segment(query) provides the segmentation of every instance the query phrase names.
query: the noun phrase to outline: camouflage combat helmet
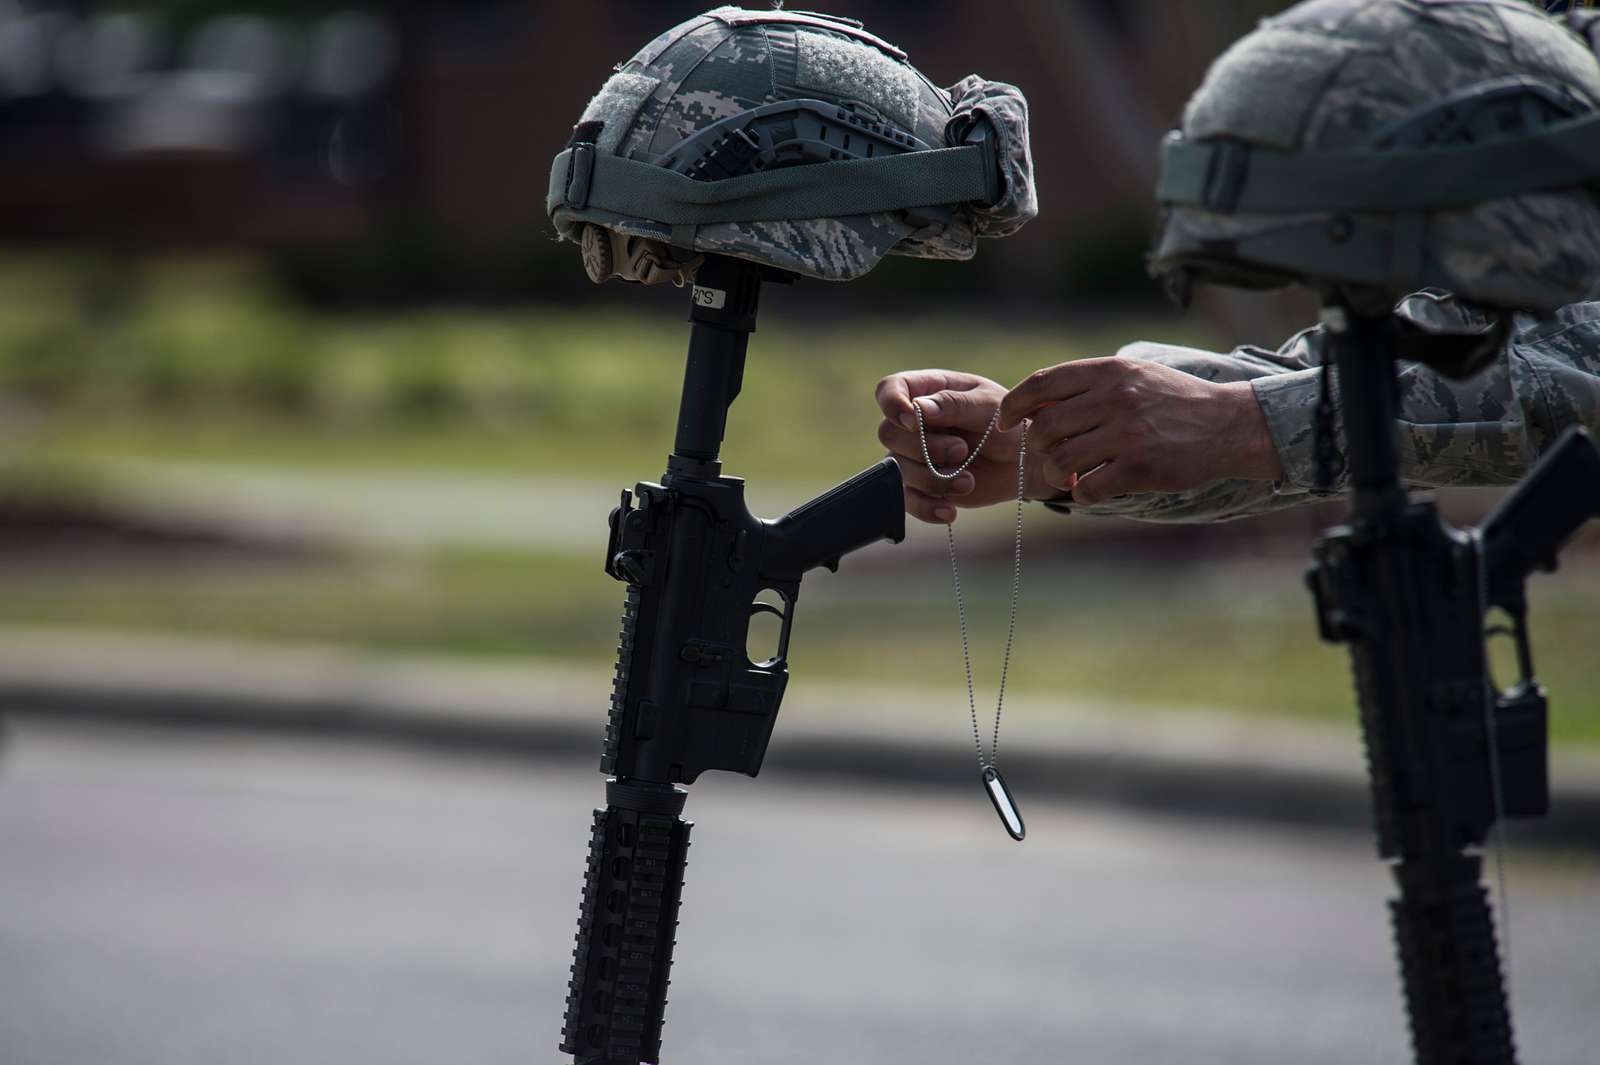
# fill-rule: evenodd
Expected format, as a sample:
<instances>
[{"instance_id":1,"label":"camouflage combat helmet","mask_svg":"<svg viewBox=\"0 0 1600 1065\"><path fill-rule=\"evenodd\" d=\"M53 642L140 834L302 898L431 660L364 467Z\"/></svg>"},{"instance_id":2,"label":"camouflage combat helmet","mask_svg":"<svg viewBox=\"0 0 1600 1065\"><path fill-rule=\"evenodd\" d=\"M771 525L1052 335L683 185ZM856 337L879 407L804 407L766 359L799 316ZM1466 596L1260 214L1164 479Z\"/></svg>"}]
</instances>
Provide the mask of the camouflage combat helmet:
<instances>
[{"instance_id":1,"label":"camouflage combat helmet","mask_svg":"<svg viewBox=\"0 0 1600 1065\"><path fill-rule=\"evenodd\" d=\"M1304 283L1323 288L1334 285L1389 298L1427 287L1443 288L1484 307L1547 313L1600 291L1600 205L1593 190L1600 175L1600 64L1585 39L1523 0L1310 0L1266 21L1216 60L1165 145L1158 197L1166 208L1151 267L1183 291L1195 280L1249 287Z\"/></svg>"},{"instance_id":2,"label":"camouflage combat helmet","mask_svg":"<svg viewBox=\"0 0 1600 1065\"><path fill-rule=\"evenodd\" d=\"M974 255L976 236L1008 236L1037 213L1023 95L1011 86L971 76L948 90L938 88L907 62L906 54L848 20L808 12L721 7L668 30L619 67L585 109L571 141L553 162L546 208L561 237L579 242L590 278L685 282L707 253L734 256L820 279L845 280L865 274L886 254L960 260Z\"/></svg>"}]
</instances>

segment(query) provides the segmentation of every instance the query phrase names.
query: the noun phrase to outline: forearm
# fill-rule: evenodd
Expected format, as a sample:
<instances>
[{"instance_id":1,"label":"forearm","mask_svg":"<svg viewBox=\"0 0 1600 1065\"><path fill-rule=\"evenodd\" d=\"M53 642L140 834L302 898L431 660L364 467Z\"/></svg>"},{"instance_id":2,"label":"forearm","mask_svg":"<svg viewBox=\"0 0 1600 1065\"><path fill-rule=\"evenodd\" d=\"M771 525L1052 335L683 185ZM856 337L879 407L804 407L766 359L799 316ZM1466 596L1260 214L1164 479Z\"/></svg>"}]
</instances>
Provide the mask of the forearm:
<instances>
[{"instance_id":1,"label":"forearm","mask_svg":"<svg viewBox=\"0 0 1600 1065\"><path fill-rule=\"evenodd\" d=\"M1569 425L1580 424L1600 433L1600 303L1569 306L1547 321L1518 317L1510 342L1488 368L1467 380L1454 380L1413 362L1399 364L1399 431L1403 476L1417 487L1512 484ZM1216 521L1262 513L1342 493L1345 488L1342 412L1334 374L1333 482L1325 492L1316 489L1315 410L1322 386L1322 334L1308 329L1274 353L1247 348L1227 355L1149 344L1131 345L1122 354L1155 361L1211 381L1249 381L1270 434L1282 470L1274 480L1253 480L1242 474L1182 492L1129 494L1092 507L1072 507L1074 511L1156 521ZM1450 314L1450 300L1427 302L1427 314Z\"/></svg>"}]
</instances>

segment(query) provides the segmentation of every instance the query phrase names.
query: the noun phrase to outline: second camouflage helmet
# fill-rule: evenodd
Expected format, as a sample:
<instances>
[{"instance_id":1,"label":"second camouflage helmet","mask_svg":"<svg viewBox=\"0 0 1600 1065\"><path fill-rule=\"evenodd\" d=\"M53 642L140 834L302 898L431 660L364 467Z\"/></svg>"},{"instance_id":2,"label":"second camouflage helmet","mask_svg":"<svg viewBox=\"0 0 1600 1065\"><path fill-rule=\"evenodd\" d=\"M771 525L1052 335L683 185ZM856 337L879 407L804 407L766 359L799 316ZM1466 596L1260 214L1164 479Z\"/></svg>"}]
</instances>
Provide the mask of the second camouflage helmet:
<instances>
[{"instance_id":1,"label":"second camouflage helmet","mask_svg":"<svg viewBox=\"0 0 1600 1065\"><path fill-rule=\"evenodd\" d=\"M974 255L977 236L1008 236L1037 213L1025 98L1013 87L971 76L947 90L938 88L908 62L903 52L848 20L806 12L722 7L673 27L620 66L586 107L569 146L553 162L546 209L561 236L580 243L591 278L684 282L707 253L730 255L819 279L848 280L870 271L887 254L963 260Z\"/></svg>"},{"instance_id":2,"label":"second camouflage helmet","mask_svg":"<svg viewBox=\"0 0 1600 1065\"><path fill-rule=\"evenodd\" d=\"M1600 288L1600 206L1592 190L1600 172L1600 63L1584 40L1522 0L1309 0L1266 22L1216 60L1165 147L1159 196L1166 210L1151 267L1183 287L1193 280L1259 287L1293 283L1354 286L1390 299L1432 285L1484 306L1544 312L1594 296Z\"/></svg>"}]
</instances>

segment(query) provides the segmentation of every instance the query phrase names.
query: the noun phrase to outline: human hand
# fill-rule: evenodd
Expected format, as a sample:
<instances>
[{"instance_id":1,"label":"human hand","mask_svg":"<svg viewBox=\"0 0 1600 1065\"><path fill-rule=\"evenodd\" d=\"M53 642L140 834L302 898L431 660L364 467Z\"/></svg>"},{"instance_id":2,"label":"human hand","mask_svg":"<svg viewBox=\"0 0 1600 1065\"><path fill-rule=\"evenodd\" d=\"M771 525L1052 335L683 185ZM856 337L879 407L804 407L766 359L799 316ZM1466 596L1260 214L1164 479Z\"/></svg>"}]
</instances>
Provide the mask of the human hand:
<instances>
[{"instance_id":1,"label":"human hand","mask_svg":"<svg viewBox=\"0 0 1600 1065\"><path fill-rule=\"evenodd\" d=\"M1000 384L984 377L956 371L930 369L894 373L878 383L875 397L884 416L877 431L879 440L899 464L905 488L905 511L924 522L947 524L955 520L957 507L982 507L1016 498L1018 451L1024 437L1020 429L1001 430L998 425L968 469L951 481L934 477L925 465L913 402L922 408L930 458L944 472L959 466L979 442L1007 391ZM1024 491L1028 498L1047 498L1060 493L1045 483L1041 463L1030 457Z\"/></svg>"},{"instance_id":2,"label":"human hand","mask_svg":"<svg viewBox=\"0 0 1600 1065\"><path fill-rule=\"evenodd\" d=\"M1185 491L1223 479L1277 480L1283 476L1281 462L1250 382L1214 383L1155 362L1119 355L1068 362L1035 372L1005 395L1001 405L1000 427L1009 429L1030 418L1027 447L1042 458L1042 481L1060 491L1070 486L1074 502L1093 504L1129 493Z\"/></svg>"}]
</instances>

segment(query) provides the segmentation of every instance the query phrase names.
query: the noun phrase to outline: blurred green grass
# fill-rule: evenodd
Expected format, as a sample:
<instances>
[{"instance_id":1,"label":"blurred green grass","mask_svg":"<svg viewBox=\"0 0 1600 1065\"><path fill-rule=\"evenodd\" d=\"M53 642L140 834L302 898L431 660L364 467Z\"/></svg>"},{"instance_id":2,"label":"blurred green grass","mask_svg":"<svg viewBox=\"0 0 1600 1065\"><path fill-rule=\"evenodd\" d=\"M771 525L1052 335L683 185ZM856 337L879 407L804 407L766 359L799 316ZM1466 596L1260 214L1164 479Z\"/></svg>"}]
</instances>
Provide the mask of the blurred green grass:
<instances>
[{"instance_id":1,"label":"blurred green grass","mask_svg":"<svg viewBox=\"0 0 1600 1065\"><path fill-rule=\"evenodd\" d=\"M438 308L399 312L321 312L290 302L252 262L224 259L136 260L0 254L0 496L108 497L102 460L147 457L308 469L433 469L541 474L621 485L656 474L670 444L687 331L681 314L622 313L610 308ZM446 549L344 552L313 562L224 563L116 556L0 567L0 621L330 641L382 649L603 662L614 652L620 589L598 571L599 542L591 553ZM1354 723L1345 652L1317 642L1296 556L1225 561L1077 554L1063 542L1030 558L1012 681L1019 688L1135 708L1192 704ZM743 395L732 411L725 452L731 472L755 478L834 481L877 456L872 386L885 371L920 366L977 367L1004 383L1064 358L1108 353L1135 336L1206 345L1204 329L1119 319L1005 324L943 310L909 320L860 316L814 322L783 313L808 303L780 292L753 341ZM954 615L941 553L898 550L806 581L791 663L801 677L963 685ZM1557 736L1600 743L1600 679L1593 655L1600 624L1600 574L1588 562L1536 586L1535 649L1555 699ZM995 677L1007 578L1004 558L965 540L979 678Z\"/></svg>"},{"instance_id":2,"label":"blurred green grass","mask_svg":"<svg viewBox=\"0 0 1600 1065\"><path fill-rule=\"evenodd\" d=\"M75 566L5 575L0 622L100 626L300 641L322 640L380 650L608 664L615 648L621 587L599 571L598 554L446 551L424 554L389 554L304 565L124 567ZM1347 655L1315 637L1310 606L1293 560L1108 567L1100 561L1067 557L1030 565L1011 670L1012 689L1120 707L1205 707L1344 723L1355 723ZM867 568L847 561L840 573L809 576L799 604L790 666L797 678L962 687L963 676L947 567L936 554ZM1535 656L1554 702L1553 733L1560 742L1600 743L1600 695L1592 656L1600 575L1592 566L1564 580L1535 579ZM980 701L993 698L1009 574L1004 560L964 565ZM1499 654L1505 682L1511 678L1509 654Z\"/></svg>"},{"instance_id":3,"label":"blurred green grass","mask_svg":"<svg viewBox=\"0 0 1600 1065\"><path fill-rule=\"evenodd\" d=\"M146 456L314 466L436 466L634 475L653 472L670 445L688 331L680 306L656 315L593 307L436 308L399 312L318 313L287 299L258 267L246 261L211 259L126 263L0 254L0 395L34 414L21 438L33 451L65 456ZM730 415L726 450L748 472L831 479L877 454L872 387L886 371L923 366L979 367L1007 385L1042 365L1111 351L1141 331L1127 320L1104 319L1067 330L1045 322L998 328L969 314L938 312L911 319L857 315L817 322L797 317L807 301L800 289L775 291L752 347L743 392ZM1169 339L1203 344L1206 333L1190 324Z\"/></svg>"}]
</instances>

